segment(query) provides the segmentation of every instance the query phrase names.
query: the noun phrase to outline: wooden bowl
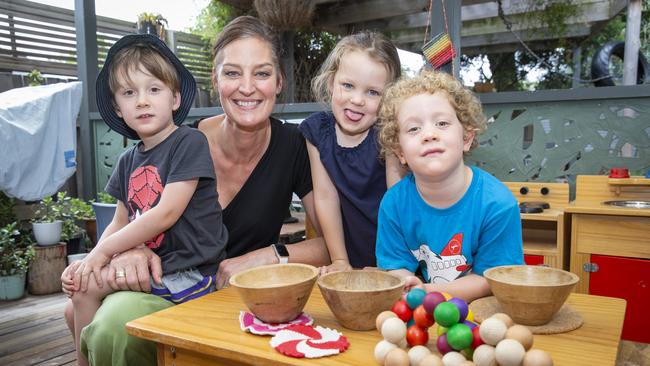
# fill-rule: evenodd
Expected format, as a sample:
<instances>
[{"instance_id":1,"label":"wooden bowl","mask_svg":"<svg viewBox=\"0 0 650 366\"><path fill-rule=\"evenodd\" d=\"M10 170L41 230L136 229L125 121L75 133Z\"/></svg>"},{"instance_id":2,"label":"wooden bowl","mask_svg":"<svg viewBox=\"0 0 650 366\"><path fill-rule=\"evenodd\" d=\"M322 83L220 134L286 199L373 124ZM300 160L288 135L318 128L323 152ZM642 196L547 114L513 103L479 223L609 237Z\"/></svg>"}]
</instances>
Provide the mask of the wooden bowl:
<instances>
[{"instance_id":1,"label":"wooden bowl","mask_svg":"<svg viewBox=\"0 0 650 366\"><path fill-rule=\"evenodd\" d=\"M317 282L320 290L328 306L340 324L347 328L354 330L367 330L374 329L377 315L384 310L389 310L396 301L400 299L405 284L404 279L386 272L354 270L342 272L329 273L320 277Z\"/></svg>"},{"instance_id":2,"label":"wooden bowl","mask_svg":"<svg viewBox=\"0 0 650 366\"><path fill-rule=\"evenodd\" d=\"M483 273L490 285L493 293L507 314L511 316L516 323L527 325L543 325L548 323L562 306L575 285L579 281L579 277L573 273L558 269L541 266L513 265L490 268Z\"/></svg>"},{"instance_id":3,"label":"wooden bowl","mask_svg":"<svg viewBox=\"0 0 650 366\"><path fill-rule=\"evenodd\" d=\"M292 264L278 264L255 267L239 273L231 277L229 282L232 287L236 288L241 298L250 311L259 319L268 323L284 323L292 320L300 315L310 295L319 272L317 268L310 265L290 263Z\"/></svg>"}]
</instances>

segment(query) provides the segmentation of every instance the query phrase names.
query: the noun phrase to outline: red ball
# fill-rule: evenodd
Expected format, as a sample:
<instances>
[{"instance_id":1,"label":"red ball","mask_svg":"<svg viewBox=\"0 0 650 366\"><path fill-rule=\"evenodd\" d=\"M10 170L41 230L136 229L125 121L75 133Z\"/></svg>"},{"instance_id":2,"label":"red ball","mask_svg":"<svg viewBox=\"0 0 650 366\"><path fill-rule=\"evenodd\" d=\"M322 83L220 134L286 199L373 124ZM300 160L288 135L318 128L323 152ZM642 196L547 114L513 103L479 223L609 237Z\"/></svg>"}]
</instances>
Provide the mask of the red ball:
<instances>
[{"instance_id":1,"label":"red ball","mask_svg":"<svg viewBox=\"0 0 650 366\"><path fill-rule=\"evenodd\" d=\"M475 326L477 327L472 328L473 339L472 343L470 347L473 349L475 349L484 343L480 336L479 331L480 327L479 326Z\"/></svg>"},{"instance_id":2,"label":"red ball","mask_svg":"<svg viewBox=\"0 0 650 366\"><path fill-rule=\"evenodd\" d=\"M403 300L400 300L395 303L391 309L402 321L407 322L409 321L413 314L411 309L409 308L407 303Z\"/></svg>"},{"instance_id":3,"label":"red ball","mask_svg":"<svg viewBox=\"0 0 650 366\"><path fill-rule=\"evenodd\" d=\"M433 325L435 321L432 314L425 309L422 304L415 309L413 313L413 317L415 324L422 328L427 328Z\"/></svg>"},{"instance_id":4,"label":"red ball","mask_svg":"<svg viewBox=\"0 0 650 366\"><path fill-rule=\"evenodd\" d=\"M420 327L415 324L407 329L406 338L408 345L412 347L418 345L426 345L428 341L428 334L427 330Z\"/></svg>"}]
</instances>

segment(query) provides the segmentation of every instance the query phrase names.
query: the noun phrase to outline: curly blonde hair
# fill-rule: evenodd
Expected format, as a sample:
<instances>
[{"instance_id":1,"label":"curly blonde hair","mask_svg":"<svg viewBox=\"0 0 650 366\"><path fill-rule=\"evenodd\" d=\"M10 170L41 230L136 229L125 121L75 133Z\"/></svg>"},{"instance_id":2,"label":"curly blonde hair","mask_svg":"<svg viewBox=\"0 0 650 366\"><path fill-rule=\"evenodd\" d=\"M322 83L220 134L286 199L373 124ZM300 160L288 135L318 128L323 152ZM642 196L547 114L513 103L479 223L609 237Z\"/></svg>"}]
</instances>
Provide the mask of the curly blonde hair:
<instances>
[{"instance_id":1,"label":"curly blonde hair","mask_svg":"<svg viewBox=\"0 0 650 366\"><path fill-rule=\"evenodd\" d=\"M314 99L322 103L330 103L332 92L331 87L333 83L334 77L340 65L340 61L345 54L351 51L361 51L366 53L369 57L385 66L389 75L389 83L401 77L401 66L397 50L393 43L385 36L380 33L368 31L364 31L344 37L339 41L323 63L317 75L311 82L311 87Z\"/></svg>"},{"instance_id":2,"label":"curly blonde hair","mask_svg":"<svg viewBox=\"0 0 650 366\"><path fill-rule=\"evenodd\" d=\"M399 80L387 89L383 96L379 113L377 125L382 155L392 154L399 149L399 133L398 116L399 108L406 99L419 94L433 94L437 92L444 92L447 96L450 103L456 112L457 117L466 132L473 131L478 135L485 131L487 122L482 110L481 102L456 79L447 73L435 71L423 71L414 78L404 78ZM472 143L470 150L477 146L479 141L475 138Z\"/></svg>"}]
</instances>

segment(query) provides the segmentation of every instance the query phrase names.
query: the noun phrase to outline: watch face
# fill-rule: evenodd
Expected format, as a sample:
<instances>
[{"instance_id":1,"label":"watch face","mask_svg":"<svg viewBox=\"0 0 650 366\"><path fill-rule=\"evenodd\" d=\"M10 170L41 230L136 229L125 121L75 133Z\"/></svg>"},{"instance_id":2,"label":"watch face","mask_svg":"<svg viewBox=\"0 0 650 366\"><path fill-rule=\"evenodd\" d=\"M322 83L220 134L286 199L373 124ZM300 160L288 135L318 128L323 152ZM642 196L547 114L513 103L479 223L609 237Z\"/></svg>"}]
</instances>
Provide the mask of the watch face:
<instances>
[{"instance_id":1,"label":"watch face","mask_svg":"<svg viewBox=\"0 0 650 366\"><path fill-rule=\"evenodd\" d=\"M275 247L279 256L284 257L289 257L289 253L285 245L280 244L276 244Z\"/></svg>"}]
</instances>

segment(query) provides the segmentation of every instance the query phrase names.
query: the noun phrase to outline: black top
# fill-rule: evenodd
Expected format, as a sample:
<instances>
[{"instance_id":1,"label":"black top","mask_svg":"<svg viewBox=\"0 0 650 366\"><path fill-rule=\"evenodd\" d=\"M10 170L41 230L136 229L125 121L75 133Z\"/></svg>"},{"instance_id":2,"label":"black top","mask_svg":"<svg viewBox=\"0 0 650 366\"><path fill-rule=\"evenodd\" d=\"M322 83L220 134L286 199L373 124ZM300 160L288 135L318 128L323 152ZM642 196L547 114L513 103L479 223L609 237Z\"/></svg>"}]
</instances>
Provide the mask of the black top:
<instances>
[{"instance_id":1,"label":"black top","mask_svg":"<svg viewBox=\"0 0 650 366\"><path fill-rule=\"evenodd\" d=\"M223 211L223 221L228 230L227 258L236 257L277 242L287 210L291 202L294 192L301 198L312 191L312 183L309 160L305 141L296 125L282 122L276 119L271 118L271 138L268 148L251 174L238 193ZM194 125L196 128L201 121L197 121Z\"/></svg>"},{"instance_id":2,"label":"black top","mask_svg":"<svg viewBox=\"0 0 650 366\"><path fill-rule=\"evenodd\" d=\"M183 126L174 131L163 141L148 151L142 151L143 146L141 142L126 151L121 155L117 165L106 187L107 192L125 204L131 222L158 204L165 186L170 183L199 178L196 189L186 208L176 223L166 231L144 243L161 258L164 275L183 269L196 268L204 275L215 275L219 262L226 257L225 248L228 234L222 222L222 211L218 202L215 174L206 137L199 131Z\"/></svg>"}]
</instances>

